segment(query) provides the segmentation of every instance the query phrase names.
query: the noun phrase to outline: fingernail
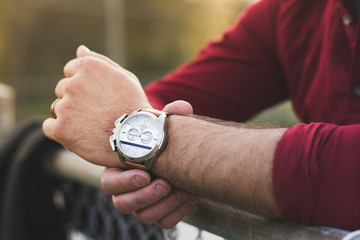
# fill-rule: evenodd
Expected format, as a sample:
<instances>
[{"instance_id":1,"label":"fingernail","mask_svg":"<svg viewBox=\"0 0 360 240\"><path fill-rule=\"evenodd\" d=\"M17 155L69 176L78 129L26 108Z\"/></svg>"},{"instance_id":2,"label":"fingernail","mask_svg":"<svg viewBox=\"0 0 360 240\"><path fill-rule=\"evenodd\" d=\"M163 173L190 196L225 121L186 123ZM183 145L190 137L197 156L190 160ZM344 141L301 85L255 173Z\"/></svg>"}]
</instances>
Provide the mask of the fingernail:
<instances>
[{"instance_id":1,"label":"fingernail","mask_svg":"<svg viewBox=\"0 0 360 240\"><path fill-rule=\"evenodd\" d=\"M162 197L166 195L170 192L170 189L169 188L164 186L161 184L156 184L155 188L155 192L159 195L158 196Z\"/></svg>"},{"instance_id":2,"label":"fingernail","mask_svg":"<svg viewBox=\"0 0 360 240\"><path fill-rule=\"evenodd\" d=\"M185 192L181 191L179 191L175 194L177 194L178 199L183 201L187 199L189 196L189 194Z\"/></svg>"},{"instance_id":3,"label":"fingernail","mask_svg":"<svg viewBox=\"0 0 360 240\"><path fill-rule=\"evenodd\" d=\"M136 174L133 178L133 181L134 185L139 186L137 187L142 187L147 185L147 182L145 178L141 176L137 175Z\"/></svg>"},{"instance_id":4,"label":"fingernail","mask_svg":"<svg viewBox=\"0 0 360 240\"><path fill-rule=\"evenodd\" d=\"M191 205L195 205L198 201L198 198L194 196L193 196L189 198L187 202Z\"/></svg>"}]
</instances>

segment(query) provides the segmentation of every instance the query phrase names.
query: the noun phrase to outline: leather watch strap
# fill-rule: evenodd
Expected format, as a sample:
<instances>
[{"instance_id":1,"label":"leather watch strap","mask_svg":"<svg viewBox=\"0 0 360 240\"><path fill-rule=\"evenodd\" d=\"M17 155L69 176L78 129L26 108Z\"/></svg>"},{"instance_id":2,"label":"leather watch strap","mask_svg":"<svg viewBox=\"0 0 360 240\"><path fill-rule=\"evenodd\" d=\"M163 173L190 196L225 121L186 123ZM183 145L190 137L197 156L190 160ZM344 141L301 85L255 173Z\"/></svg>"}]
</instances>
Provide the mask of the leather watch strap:
<instances>
[{"instance_id":1,"label":"leather watch strap","mask_svg":"<svg viewBox=\"0 0 360 240\"><path fill-rule=\"evenodd\" d=\"M133 169L135 168L136 169L146 170L144 163L136 163L129 161L125 159L124 162L124 163L128 168Z\"/></svg>"},{"instance_id":2,"label":"leather watch strap","mask_svg":"<svg viewBox=\"0 0 360 240\"><path fill-rule=\"evenodd\" d=\"M158 117L164 113L164 112L154 109L141 109L140 111L144 112L148 112L153 114Z\"/></svg>"}]
</instances>

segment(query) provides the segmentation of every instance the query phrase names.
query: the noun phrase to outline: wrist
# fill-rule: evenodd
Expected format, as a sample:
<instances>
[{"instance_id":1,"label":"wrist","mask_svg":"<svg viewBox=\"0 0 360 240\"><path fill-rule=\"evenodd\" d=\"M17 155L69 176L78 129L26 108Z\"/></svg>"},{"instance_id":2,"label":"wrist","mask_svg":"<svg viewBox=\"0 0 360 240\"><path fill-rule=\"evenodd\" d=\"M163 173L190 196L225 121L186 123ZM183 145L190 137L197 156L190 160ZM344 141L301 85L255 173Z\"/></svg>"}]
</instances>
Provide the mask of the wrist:
<instances>
[{"instance_id":1,"label":"wrist","mask_svg":"<svg viewBox=\"0 0 360 240\"><path fill-rule=\"evenodd\" d=\"M178 129L186 129L188 123L192 124L186 121L188 118L190 122L196 120L186 115L178 115L174 114L167 118L166 126L167 138L167 143L166 147L159 155L157 159L153 164L151 172L158 177L162 177L171 181L175 183L173 177L180 173L180 176L184 166L188 161L182 163L182 156L177 153L180 153L178 147L182 146L181 150L182 149L188 153L185 155L192 155L187 151L191 151L191 148L184 147L185 137L181 134L179 135ZM181 132L186 135L186 130L185 132Z\"/></svg>"}]
</instances>

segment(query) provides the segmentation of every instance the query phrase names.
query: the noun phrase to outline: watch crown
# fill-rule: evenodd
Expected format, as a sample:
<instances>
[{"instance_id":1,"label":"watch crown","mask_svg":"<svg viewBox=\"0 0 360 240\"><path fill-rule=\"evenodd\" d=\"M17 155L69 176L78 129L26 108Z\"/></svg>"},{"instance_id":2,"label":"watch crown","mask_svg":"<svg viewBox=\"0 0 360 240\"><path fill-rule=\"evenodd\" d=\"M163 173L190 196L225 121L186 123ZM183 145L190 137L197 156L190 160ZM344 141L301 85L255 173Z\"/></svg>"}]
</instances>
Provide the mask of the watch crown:
<instances>
[{"instance_id":1,"label":"watch crown","mask_svg":"<svg viewBox=\"0 0 360 240\"><path fill-rule=\"evenodd\" d=\"M115 141L116 142L114 135L111 135L109 139L112 150L116 152L117 150L116 145Z\"/></svg>"}]
</instances>

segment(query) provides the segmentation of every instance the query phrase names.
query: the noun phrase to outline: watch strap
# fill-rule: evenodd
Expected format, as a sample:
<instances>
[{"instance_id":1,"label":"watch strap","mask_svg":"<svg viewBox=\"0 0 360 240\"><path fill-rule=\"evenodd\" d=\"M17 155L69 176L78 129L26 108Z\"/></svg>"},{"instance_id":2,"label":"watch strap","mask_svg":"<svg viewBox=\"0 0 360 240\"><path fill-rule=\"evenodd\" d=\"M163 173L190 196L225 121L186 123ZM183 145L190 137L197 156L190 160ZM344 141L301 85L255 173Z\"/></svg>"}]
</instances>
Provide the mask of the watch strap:
<instances>
[{"instance_id":1,"label":"watch strap","mask_svg":"<svg viewBox=\"0 0 360 240\"><path fill-rule=\"evenodd\" d=\"M164 149L167 143L167 139L163 139L166 140L161 147L155 154L152 158L145 160L144 162L138 163L130 161L124 158L123 163L126 166L131 169L139 169L149 171L151 167L152 161L156 160Z\"/></svg>"},{"instance_id":2,"label":"watch strap","mask_svg":"<svg viewBox=\"0 0 360 240\"><path fill-rule=\"evenodd\" d=\"M124 165L131 169L136 169L147 170L145 164L143 163L135 163L125 159L123 163L126 164Z\"/></svg>"},{"instance_id":3,"label":"watch strap","mask_svg":"<svg viewBox=\"0 0 360 240\"><path fill-rule=\"evenodd\" d=\"M153 109L140 109L139 111L152 113L153 114L158 117L163 114L165 113L166 115L170 115L166 113L159 110Z\"/></svg>"}]
</instances>

